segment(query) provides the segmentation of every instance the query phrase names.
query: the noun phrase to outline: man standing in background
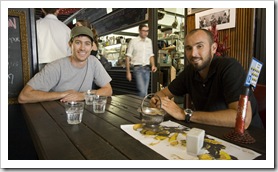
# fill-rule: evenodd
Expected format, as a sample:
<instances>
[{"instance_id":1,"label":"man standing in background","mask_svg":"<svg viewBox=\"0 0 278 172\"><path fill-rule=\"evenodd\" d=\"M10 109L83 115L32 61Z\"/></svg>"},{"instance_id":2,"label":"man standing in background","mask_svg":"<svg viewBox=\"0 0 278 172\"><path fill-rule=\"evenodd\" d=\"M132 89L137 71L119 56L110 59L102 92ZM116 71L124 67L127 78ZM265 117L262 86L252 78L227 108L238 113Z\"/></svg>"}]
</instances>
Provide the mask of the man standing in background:
<instances>
[{"instance_id":1,"label":"man standing in background","mask_svg":"<svg viewBox=\"0 0 278 172\"><path fill-rule=\"evenodd\" d=\"M57 8L42 8L42 11L45 15L45 17L41 19L37 20L36 24L37 28L37 34L38 52L39 66L39 70L41 70L46 64L56 60L63 57L71 55L70 49L68 45L68 43L70 39L70 28L58 19L57 17L59 13L59 9Z\"/></svg>"},{"instance_id":2,"label":"man standing in background","mask_svg":"<svg viewBox=\"0 0 278 172\"><path fill-rule=\"evenodd\" d=\"M129 43L126 55L126 76L127 80L131 81L132 80L132 76L130 70L130 62L132 66L133 64L133 74L136 79L136 85L139 92L138 91L138 96L145 97L148 93L148 89L150 77L150 69L152 72L156 72L157 68L155 65L153 50L152 44L152 40L148 37L149 27L143 24L142 24L140 25L139 26L139 36L135 38L132 39Z\"/></svg>"}]
</instances>

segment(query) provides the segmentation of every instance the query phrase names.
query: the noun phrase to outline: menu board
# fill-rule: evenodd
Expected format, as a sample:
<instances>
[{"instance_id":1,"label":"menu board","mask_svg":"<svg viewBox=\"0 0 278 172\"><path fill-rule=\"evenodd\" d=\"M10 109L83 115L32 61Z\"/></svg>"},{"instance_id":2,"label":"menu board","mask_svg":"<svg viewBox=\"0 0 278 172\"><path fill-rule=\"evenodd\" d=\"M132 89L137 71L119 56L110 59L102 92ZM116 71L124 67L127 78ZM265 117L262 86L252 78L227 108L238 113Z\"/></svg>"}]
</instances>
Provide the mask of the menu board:
<instances>
[{"instance_id":1,"label":"menu board","mask_svg":"<svg viewBox=\"0 0 278 172\"><path fill-rule=\"evenodd\" d=\"M8 91L9 98L12 97L16 97L19 93L23 87L23 83L22 62L22 54L21 41L19 16L9 16L8 19L9 28L8 29L8 83L9 93Z\"/></svg>"},{"instance_id":2,"label":"menu board","mask_svg":"<svg viewBox=\"0 0 278 172\"><path fill-rule=\"evenodd\" d=\"M9 104L17 103L17 98L20 92L24 86L30 78L32 72L33 75L35 68L33 65L36 61L36 51L35 28L35 23L34 12L29 9L25 8L17 9L11 9L11 7L8 11L8 58L8 75L8 94ZM31 15L33 17L31 20Z\"/></svg>"}]
</instances>

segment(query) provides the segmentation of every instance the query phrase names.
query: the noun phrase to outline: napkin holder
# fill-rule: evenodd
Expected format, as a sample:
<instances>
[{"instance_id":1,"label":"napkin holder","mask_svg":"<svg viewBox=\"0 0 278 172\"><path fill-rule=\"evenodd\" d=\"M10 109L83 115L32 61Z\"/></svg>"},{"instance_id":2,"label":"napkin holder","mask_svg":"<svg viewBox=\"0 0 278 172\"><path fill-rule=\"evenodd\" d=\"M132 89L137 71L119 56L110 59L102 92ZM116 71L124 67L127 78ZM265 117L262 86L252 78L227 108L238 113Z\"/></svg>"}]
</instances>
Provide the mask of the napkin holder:
<instances>
[{"instance_id":1,"label":"napkin holder","mask_svg":"<svg viewBox=\"0 0 278 172\"><path fill-rule=\"evenodd\" d=\"M187 153L191 155L195 156L199 154L202 147L203 147L205 132L204 130L196 128L192 128L187 134L186 139L186 143Z\"/></svg>"}]
</instances>

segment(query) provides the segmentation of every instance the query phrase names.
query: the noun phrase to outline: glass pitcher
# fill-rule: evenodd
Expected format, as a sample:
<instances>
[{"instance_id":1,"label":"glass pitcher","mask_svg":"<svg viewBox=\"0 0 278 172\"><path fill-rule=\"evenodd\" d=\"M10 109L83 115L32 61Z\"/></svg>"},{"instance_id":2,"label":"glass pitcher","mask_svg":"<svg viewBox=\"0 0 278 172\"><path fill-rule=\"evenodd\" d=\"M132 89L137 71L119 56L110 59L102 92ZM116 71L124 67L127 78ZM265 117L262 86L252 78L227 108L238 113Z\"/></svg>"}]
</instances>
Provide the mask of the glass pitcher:
<instances>
[{"instance_id":1,"label":"glass pitcher","mask_svg":"<svg viewBox=\"0 0 278 172\"><path fill-rule=\"evenodd\" d=\"M153 93L149 93L151 94L146 95L142 101L141 104L140 108L137 110L140 112L141 116L141 120L144 128L152 128L150 129L158 128L159 124L164 121L164 116L166 113L166 111L161 108L161 98ZM159 102L155 104L157 105L156 107L151 103L151 99L155 97Z\"/></svg>"}]
</instances>

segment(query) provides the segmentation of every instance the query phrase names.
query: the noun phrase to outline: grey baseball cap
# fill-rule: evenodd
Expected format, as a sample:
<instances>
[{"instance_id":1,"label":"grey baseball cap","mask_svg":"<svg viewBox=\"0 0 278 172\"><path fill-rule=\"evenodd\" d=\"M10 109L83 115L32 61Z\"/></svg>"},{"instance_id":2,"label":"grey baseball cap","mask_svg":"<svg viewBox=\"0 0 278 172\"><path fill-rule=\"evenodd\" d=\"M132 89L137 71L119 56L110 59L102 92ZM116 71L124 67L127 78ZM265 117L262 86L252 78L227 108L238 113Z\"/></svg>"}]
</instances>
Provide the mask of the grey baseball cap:
<instances>
[{"instance_id":1,"label":"grey baseball cap","mask_svg":"<svg viewBox=\"0 0 278 172\"><path fill-rule=\"evenodd\" d=\"M72 28L71 33L71 39L72 39L77 36L81 35L85 35L89 37L93 40L94 40L93 32L87 27L83 26L74 26L76 27Z\"/></svg>"}]
</instances>

